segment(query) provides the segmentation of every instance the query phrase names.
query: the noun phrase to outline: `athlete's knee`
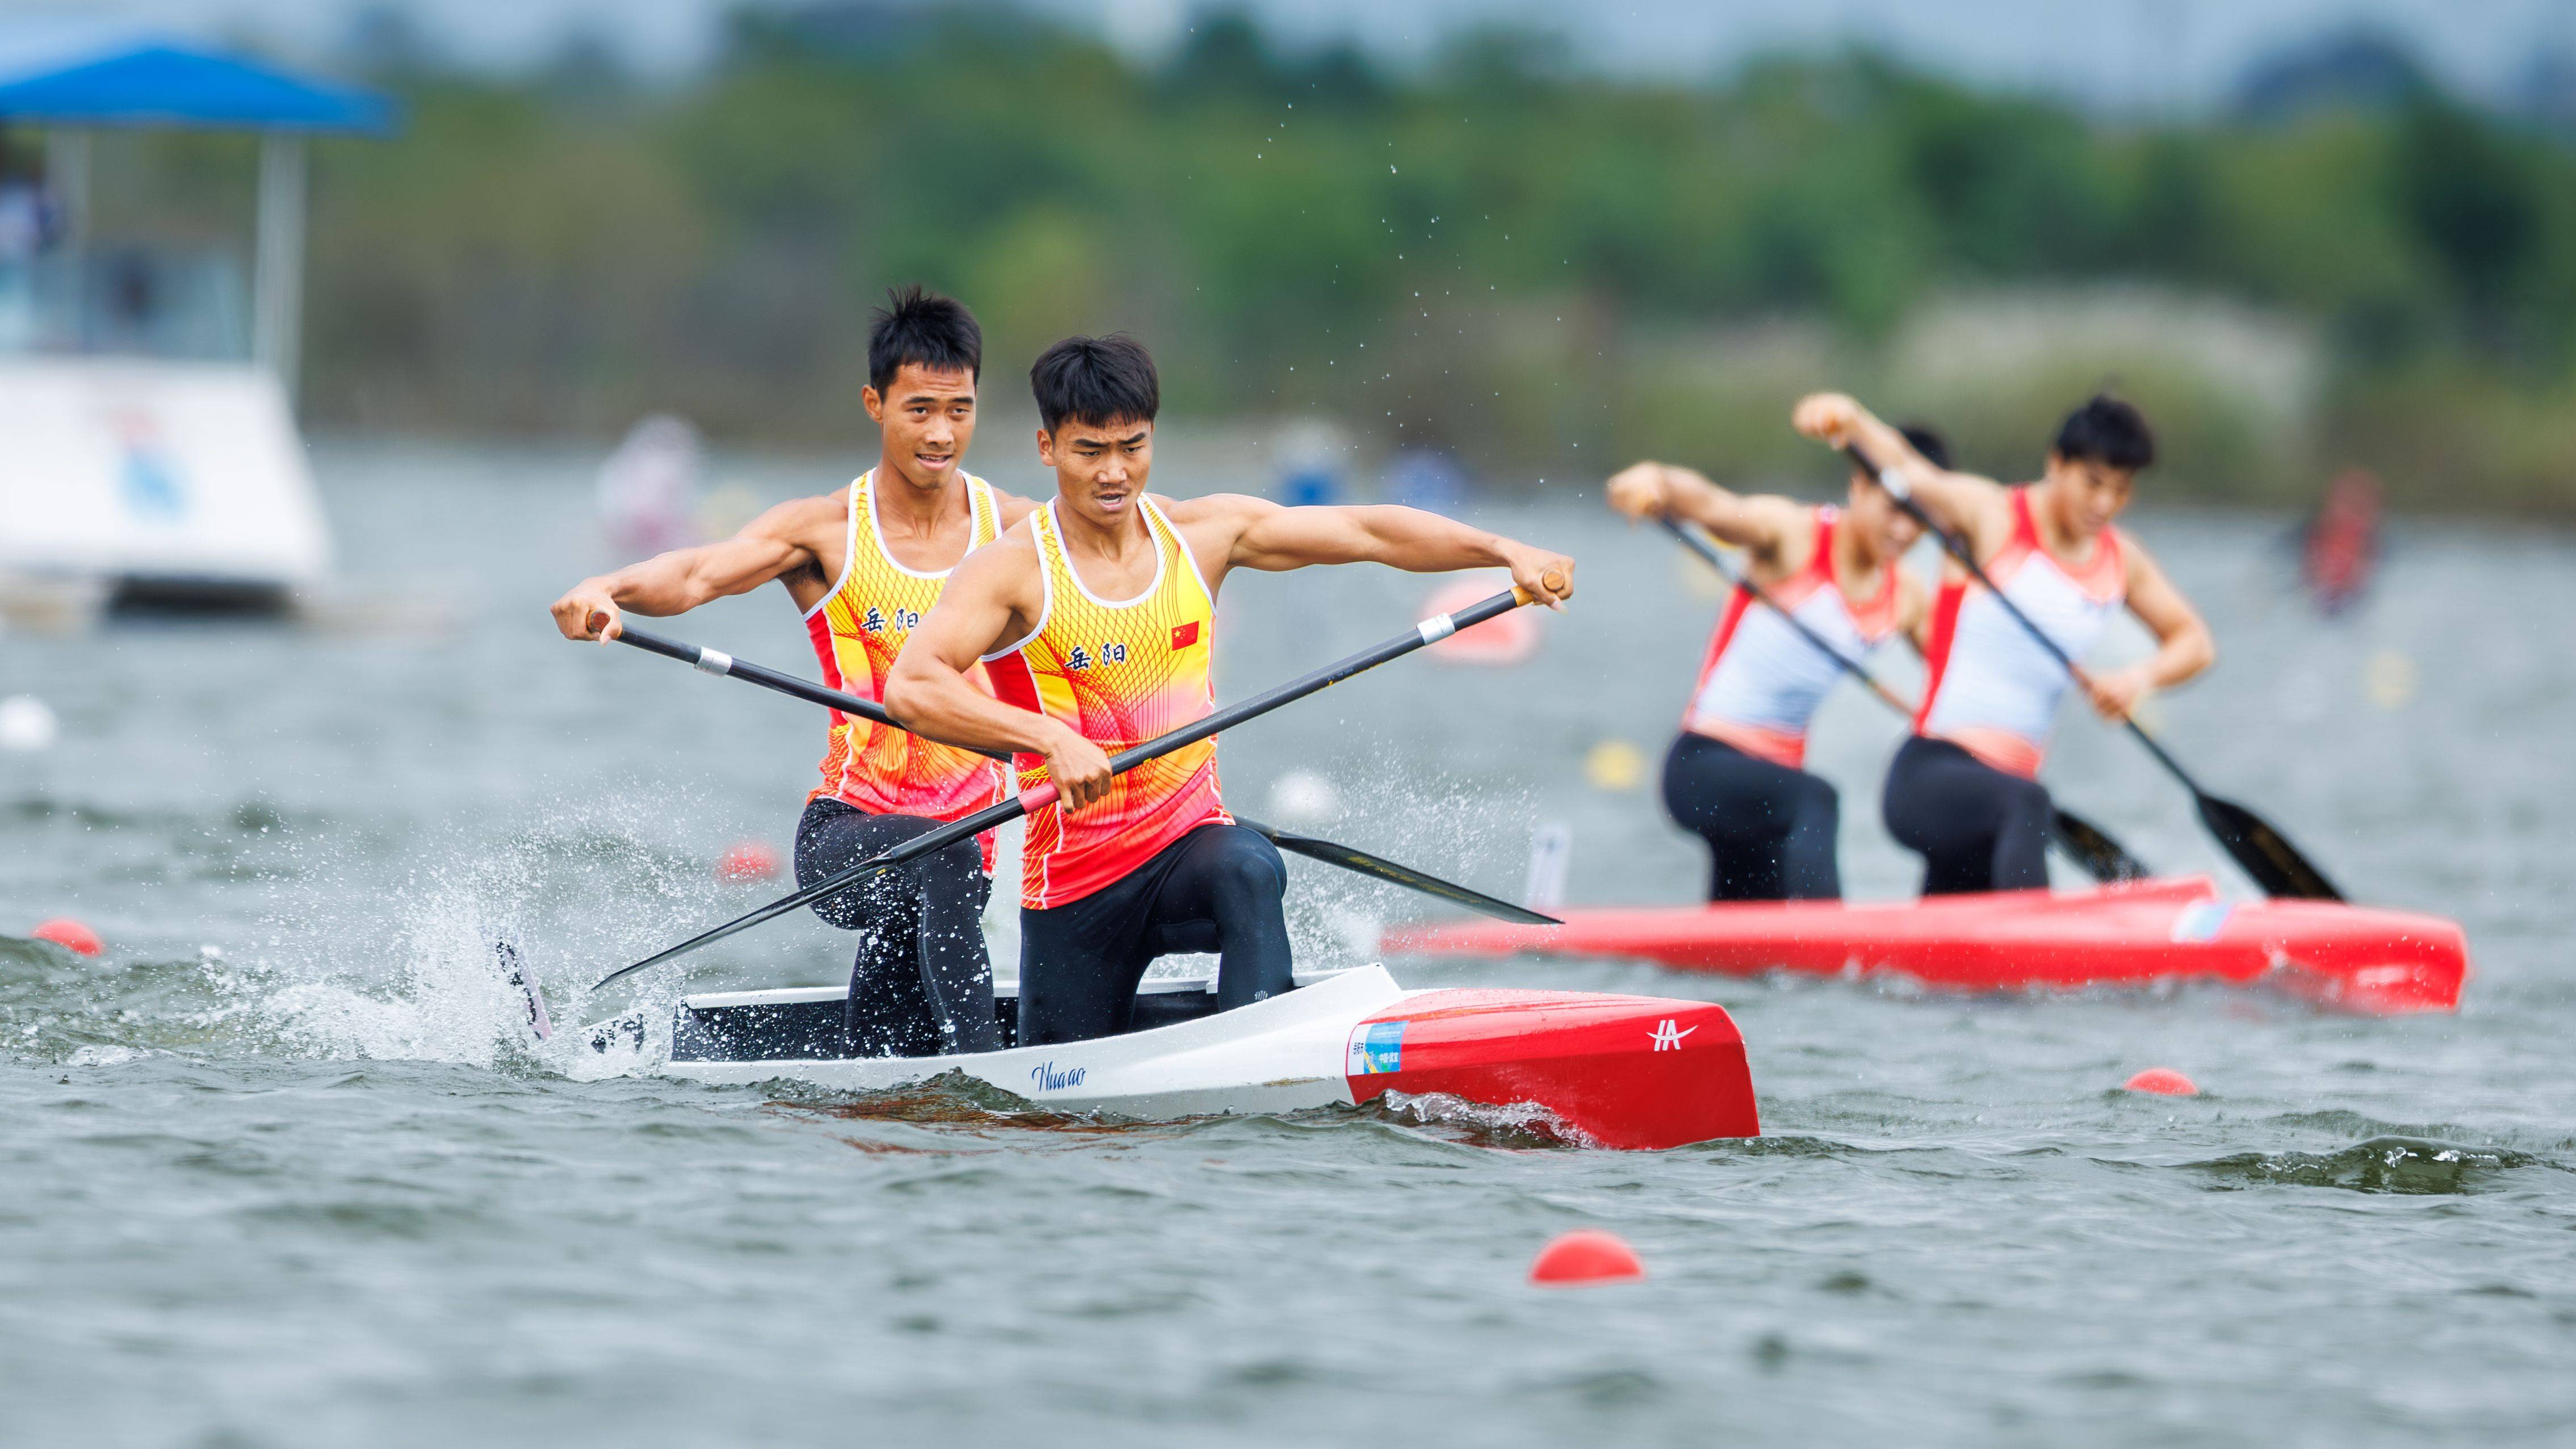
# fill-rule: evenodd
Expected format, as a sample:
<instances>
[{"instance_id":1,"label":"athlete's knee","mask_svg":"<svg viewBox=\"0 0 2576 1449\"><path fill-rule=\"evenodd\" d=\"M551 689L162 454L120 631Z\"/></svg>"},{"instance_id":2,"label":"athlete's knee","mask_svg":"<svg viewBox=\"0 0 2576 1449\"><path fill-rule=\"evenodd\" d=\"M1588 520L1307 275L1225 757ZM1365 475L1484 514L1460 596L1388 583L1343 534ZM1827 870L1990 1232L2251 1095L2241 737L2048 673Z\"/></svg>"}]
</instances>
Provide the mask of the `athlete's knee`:
<instances>
[{"instance_id":1,"label":"athlete's knee","mask_svg":"<svg viewBox=\"0 0 2576 1449\"><path fill-rule=\"evenodd\" d=\"M1232 832L1206 864L1210 888L1222 897L1237 900L1274 899L1284 895L1286 880L1284 861L1274 843L1247 828Z\"/></svg>"}]
</instances>

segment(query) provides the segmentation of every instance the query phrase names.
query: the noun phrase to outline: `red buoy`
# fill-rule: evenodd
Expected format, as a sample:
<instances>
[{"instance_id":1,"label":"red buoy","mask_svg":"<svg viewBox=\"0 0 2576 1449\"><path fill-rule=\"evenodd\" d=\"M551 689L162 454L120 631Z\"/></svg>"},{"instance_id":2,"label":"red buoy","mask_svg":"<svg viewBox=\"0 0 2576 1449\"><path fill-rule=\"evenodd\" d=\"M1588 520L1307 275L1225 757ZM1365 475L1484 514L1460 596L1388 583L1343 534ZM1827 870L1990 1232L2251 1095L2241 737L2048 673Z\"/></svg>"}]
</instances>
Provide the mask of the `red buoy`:
<instances>
[{"instance_id":1,"label":"red buoy","mask_svg":"<svg viewBox=\"0 0 2576 1449\"><path fill-rule=\"evenodd\" d=\"M96 932L80 921L65 917L46 920L34 928L31 938L54 943L83 956L98 956L103 950L103 942Z\"/></svg>"},{"instance_id":2,"label":"red buoy","mask_svg":"<svg viewBox=\"0 0 2576 1449\"><path fill-rule=\"evenodd\" d=\"M2168 1096L2197 1096L2199 1090L2194 1082L2182 1073L2168 1068L2157 1067L2143 1070L2131 1077L2124 1085L2129 1091Z\"/></svg>"},{"instance_id":3,"label":"red buoy","mask_svg":"<svg viewBox=\"0 0 2576 1449\"><path fill-rule=\"evenodd\" d=\"M780 859L777 851L764 841L746 840L734 844L720 856L716 868L717 879L727 882L745 882L775 878L780 872Z\"/></svg>"},{"instance_id":4,"label":"red buoy","mask_svg":"<svg viewBox=\"0 0 2576 1449\"><path fill-rule=\"evenodd\" d=\"M1534 1259L1529 1276L1531 1283L1554 1286L1570 1286L1642 1279L1646 1274L1636 1253L1617 1235L1602 1229L1580 1229L1563 1233L1548 1243Z\"/></svg>"}]
</instances>

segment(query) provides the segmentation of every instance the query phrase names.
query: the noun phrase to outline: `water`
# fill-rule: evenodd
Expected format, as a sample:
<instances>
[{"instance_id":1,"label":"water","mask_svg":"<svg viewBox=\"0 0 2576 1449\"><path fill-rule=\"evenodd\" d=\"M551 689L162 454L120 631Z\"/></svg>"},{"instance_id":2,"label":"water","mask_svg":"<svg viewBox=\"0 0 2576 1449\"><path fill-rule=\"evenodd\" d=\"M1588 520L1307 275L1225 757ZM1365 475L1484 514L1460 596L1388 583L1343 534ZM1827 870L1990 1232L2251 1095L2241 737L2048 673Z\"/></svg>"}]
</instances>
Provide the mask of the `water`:
<instances>
[{"instance_id":1,"label":"water","mask_svg":"<svg viewBox=\"0 0 2576 1449\"><path fill-rule=\"evenodd\" d=\"M698 1088L515 1046L479 932L514 925L564 1016L599 1017L627 998L575 1004L581 982L766 895L710 876L728 842L785 839L821 741L807 710L640 655L551 640L541 607L598 558L580 457L343 447L320 458L357 590L324 632L166 626L0 643L0 692L37 692L62 713L60 745L0 761L0 930L75 913L109 939L101 960L0 940L0 1442L204 1445L919 1442L2256 1444L2563 1441L2576 1419L2576 1114L2564 903L2576 888L2576 798L2565 741L2576 671L2545 606L2576 586L2566 539L2470 527L2410 526L2362 615L2326 626L2285 593L2277 521L2148 514L2140 531L2212 613L2226 657L2213 680L2161 703L2162 726L2212 783L2272 815L2362 898L2460 916L2477 965L2459 1016L2363 1021L2227 991L1962 1001L1828 983L1704 981L1606 962L1407 971L1414 983L1497 981L1717 998L1744 1026L1770 1138L1644 1156L1582 1152L1374 1111L1123 1127L994 1118L960 1098ZM1487 521L1576 551L1583 597L1525 670L1477 673L1408 660L1248 728L1225 746L1230 791L1250 809L1295 768L1340 786L1333 836L1512 894L1537 821L1571 826L1576 900L1686 900L1701 867L1645 794L1587 786L1579 761L1606 737L1658 755L1712 610L1660 537L1595 518L1589 502L1496 511ZM1229 590L1222 692L1233 698L1401 628L1428 584L1361 571L1239 580ZM2109 733L2070 720L2053 774L2067 799L2168 870L2223 870L2175 792ZM1912 871L1875 823L1876 774L1899 726L1844 690L1821 721L1816 763L1846 786L1846 870L1857 895L1901 894ZM726 943L689 982L806 982L847 969L839 937L803 917ZM1360 960L1369 925L1415 908L1298 862L1293 920L1312 958ZM1539 1243L1584 1224L1624 1233L1652 1274L1636 1286L1549 1294L1521 1281ZM724 603L670 631L803 671L802 632L777 594ZM2115 1091L2132 1070L2186 1070L2208 1095L2178 1102ZM1212 445L1166 459L1165 484L1233 477ZM737 469L760 492L824 483L837 467ZM1024 488L1032 473L990 440L977 461Z\"/></svg>"}]
</instances>

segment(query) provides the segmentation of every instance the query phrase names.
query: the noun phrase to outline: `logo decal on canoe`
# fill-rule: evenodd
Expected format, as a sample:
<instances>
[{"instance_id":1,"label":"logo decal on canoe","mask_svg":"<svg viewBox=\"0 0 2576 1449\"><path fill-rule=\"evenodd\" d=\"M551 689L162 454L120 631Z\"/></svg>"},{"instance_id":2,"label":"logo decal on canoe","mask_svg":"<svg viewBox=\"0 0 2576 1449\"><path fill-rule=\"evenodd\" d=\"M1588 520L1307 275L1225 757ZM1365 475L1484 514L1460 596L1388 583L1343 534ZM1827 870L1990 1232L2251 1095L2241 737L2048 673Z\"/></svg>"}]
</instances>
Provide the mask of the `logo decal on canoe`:
<instances>
[{"instance_id":1,"label":"logo decal on canoe","mask_svg":"<svg viewBox=\"0 0 2576 1449\"><path fill-rule=\"evenodd\" d=\"M1368 1023L1353 1033L1348 1043L1347 1076L1398 1073L1401 1069L1401 1045L1407 1023L1400 1021Z\"/></svg>"},{"instance_id":2,"label":"logo decal on canoe","mask_svg":"<svg viewBox=\"0 0 2576 1449\"><path fill-rule=\"evenodd\" d=\"M1650 1034L1652 1051L1681 1050L1683 1038L1698 1030L1697 1025L1687 1028L1679 1028L1675 1019L1666 1018Z\"/></svg>"},{"instance_id":3,"label":"logo decal on canoe","mask_svg":"<svg viewBox=\"0 0 2576 1449\"><path fill-rule=\"evenodd\" d=\"M1082 1085L1087 1073L1087 1068L1075 1067L1059 1071L1051 1060L1033 1067L1030 1074L1037 1090L1044 1091L1061 1090Z\"/></svg>"},{"instance_id":4,"label":"logo decal on canoe","mask_svg":"<svg viewBox=\"0 0 2576 1449\"><path fill-rule=\"evenodd\" d=\"M2234 910L2231 902L2209 900L2187 904L2177 916L2170 932L2170 941L2179 944L2202 944L2215 940Z\"/></svg>"}]
</instances>

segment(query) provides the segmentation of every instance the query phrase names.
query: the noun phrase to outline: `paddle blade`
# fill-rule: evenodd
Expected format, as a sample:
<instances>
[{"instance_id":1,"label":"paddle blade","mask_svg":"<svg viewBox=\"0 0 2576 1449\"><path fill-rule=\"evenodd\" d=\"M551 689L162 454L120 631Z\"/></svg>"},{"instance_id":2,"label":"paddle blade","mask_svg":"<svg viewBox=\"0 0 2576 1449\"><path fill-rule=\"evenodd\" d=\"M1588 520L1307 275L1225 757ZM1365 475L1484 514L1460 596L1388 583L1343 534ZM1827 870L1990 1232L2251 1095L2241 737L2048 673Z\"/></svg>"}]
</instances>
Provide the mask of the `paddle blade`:
<instances>
[{"instance_id":1,"label":"paddle blade","mask_svg":"<svg viewBox=\"0 0 2576 1449\"><path fill-rule=\"evenodd\" d=\"M2076 865L2096 881L2105 884L2148 879L2152 873L2148 867L2098 827L2067 810L2058 809L2052 824L2052 840Z\"/></svg>"},{"instance_id":2,"label":"paddle blade","mask_svg":"<svg viewBox=\"0 0 2576 1449\"><path fill-rule=\"evenodd\" d=\"M507 935L495 934L490 940L495 971L515 994L528 1028L539 1042L547 1041L553 1034L553 1028L541 994L527 971L514 939Z\"/></svg>"},{"instance_id":3,"label":"paddle blade","mask_svg":"<svg viewBox=\"0 0 2576 1449\"><path fill-rule=\"evenodd\" d=\"M2274 828L2240 805L2202 793L2195 795L2201 819L2229 854L2268 896L2343 901L2345 896Z\"/></svg>"},{"instance_id":4,"label":"paddle blade","mask_svg":"<svg viewBox=\"0 0 2576 1449\"><path fill-rule=\"evenodd\" d=\"M1238 817L1238 822L1264 835L1281 849L1463 906L1491 917L1520 924L1559 925L1563 921L1344 845L1294 833Z\"/></svg>"}]
</instances>

